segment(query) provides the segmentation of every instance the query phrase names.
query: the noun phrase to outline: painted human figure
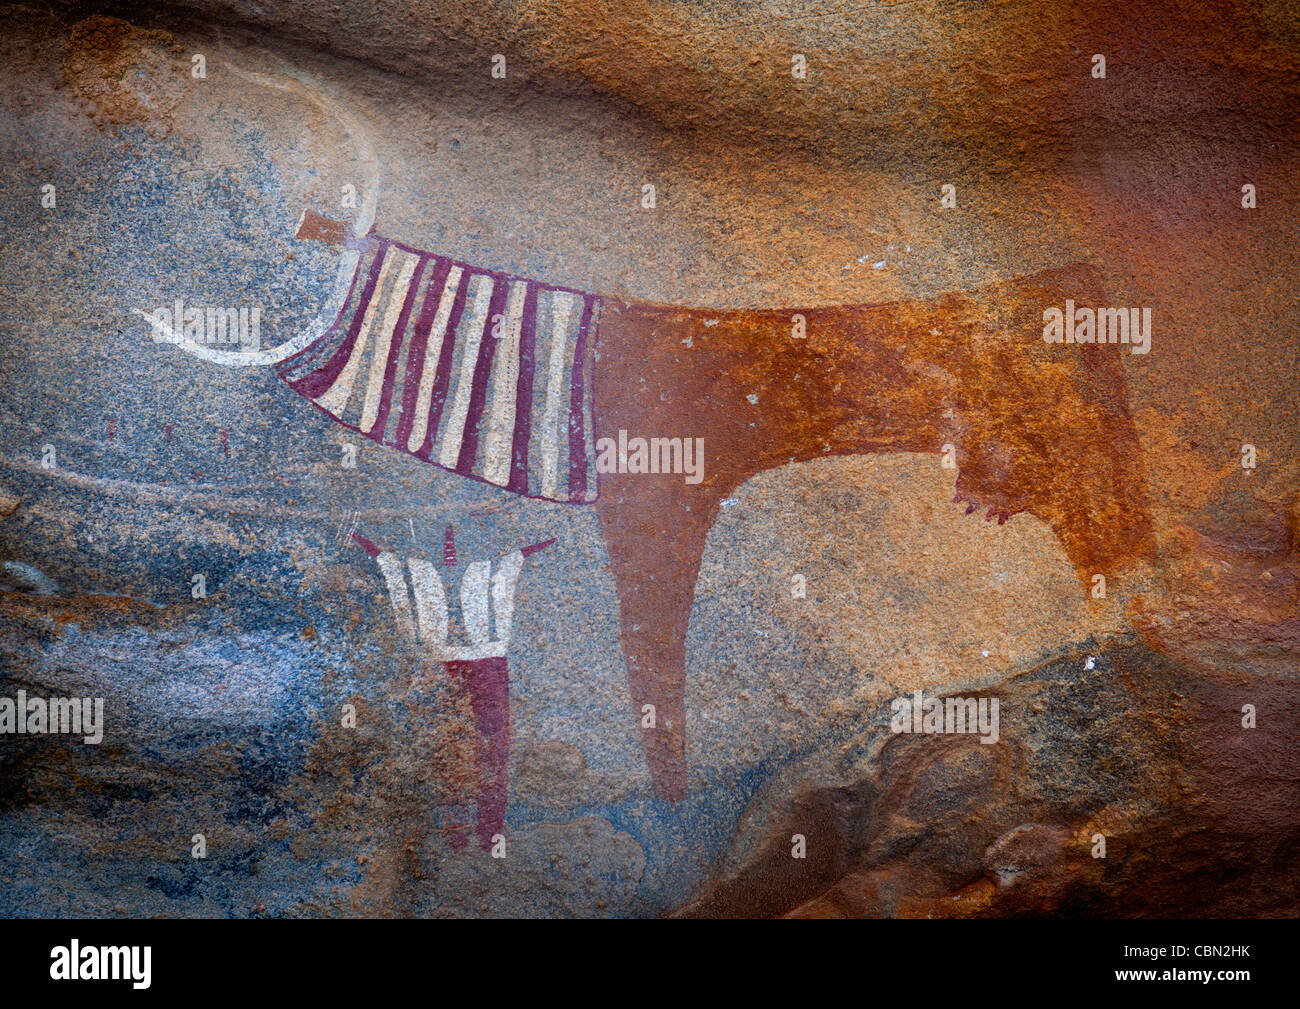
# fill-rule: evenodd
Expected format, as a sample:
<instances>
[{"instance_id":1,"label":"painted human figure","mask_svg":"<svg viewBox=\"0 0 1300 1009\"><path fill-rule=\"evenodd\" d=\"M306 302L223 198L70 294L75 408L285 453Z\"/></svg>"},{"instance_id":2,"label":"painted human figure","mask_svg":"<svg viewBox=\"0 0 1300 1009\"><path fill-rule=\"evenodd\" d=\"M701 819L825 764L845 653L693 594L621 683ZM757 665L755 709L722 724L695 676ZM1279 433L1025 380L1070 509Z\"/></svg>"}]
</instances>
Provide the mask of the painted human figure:
<instances>
[{"instance_id":1,"label":"painted human figure","mask_svg":"<svg viewBox=\"0 0 1300 1009\"><path fill-rule=\"evenodd\" d=\"M670 306L580 291L467 264L373 233L378 162L363 123L300 81L259 82L297 90L345 125L374 174L356 220L345 224L305 211L296 233L341 249L336 284L315 325L274 348L248 352L209 348L165 332L183 351L220 365L274 365L287 384L315 408L368 439L427 463L526 497L596 508L618 596L633 721L637 719L656 795L677 802L686 796L686 640L695 587L708 533L728 496L757 473L829 456L890 452L950 454L957 467L955 504L1001 523L1020 511L1036 514L1058 535L1085 589L1093 572L1124 574L1155 556L1140 451L1117 353L1095 343L1062 353L1042 340L1042 308L1073 297L1079 304L1106 304L1100 272L1078 263L932 299L865 305L725 310ZM709 464L698 482L686 483L678 473L599 473L595 445L620 433L707 439Z\"/></svg>"},{"instance_id":2,"label":"painted human figure","mask_svg":"<svg viewBox=\"0 0 1300 1009\"><path fill-rule=\"evenodd\" d=\"M508 768L510 728L508 666L507 657L518 581L526 559L555 542L549 539L490 559L473 561L462 568L457 562L453 532L449 525L445 537L442 569L429 560L415 557L402 558L355 533L352 538L375 560L386 583L399 635L407 647L428 661L439 662L469 695L476 731L476 827L481 847L488 851L503 830L508 791ZM466 832L454 827L450 834L451 844L459 849L467 844Z\"/></svg>"}]
</instances>

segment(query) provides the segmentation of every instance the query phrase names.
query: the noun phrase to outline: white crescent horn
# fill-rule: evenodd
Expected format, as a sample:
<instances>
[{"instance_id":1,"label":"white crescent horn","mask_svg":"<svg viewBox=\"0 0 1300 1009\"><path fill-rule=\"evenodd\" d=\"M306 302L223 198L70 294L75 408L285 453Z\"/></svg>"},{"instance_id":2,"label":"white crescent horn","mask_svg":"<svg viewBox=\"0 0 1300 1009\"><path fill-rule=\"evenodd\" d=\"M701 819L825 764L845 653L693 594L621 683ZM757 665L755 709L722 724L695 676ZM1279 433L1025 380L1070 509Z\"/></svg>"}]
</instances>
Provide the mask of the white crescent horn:
<instances>
[{"instance_id":1,"label":"white crescent horn","mask_svg":"<svg viewBox=\"0 0 1300 1009\"><path fill-rule=\"evenodd\" d=\"M344 249L331 295L311 324L299 335L270 349L254 351L232 351L203 346L183 336L183 320L174 320L179 332L155 318L154 314L135 309L134 313L146 320L171 343L187 353L215 364L230 366L261 366L277 364L306 347L327 330L342 310L360 255L358 250ZM380 175L380 163L369 133L358 119L339 103L325 94L320 84L307 75L284 66L285 79L276 79L241 69L225 61L224 67L254 84L291 92L318 107L321 111L339 121L355 145L358 159L368 168L369 176L357 217L352 226L352 234L362 237L369 232L375 216Z\"/></svg>"}]
</instances>

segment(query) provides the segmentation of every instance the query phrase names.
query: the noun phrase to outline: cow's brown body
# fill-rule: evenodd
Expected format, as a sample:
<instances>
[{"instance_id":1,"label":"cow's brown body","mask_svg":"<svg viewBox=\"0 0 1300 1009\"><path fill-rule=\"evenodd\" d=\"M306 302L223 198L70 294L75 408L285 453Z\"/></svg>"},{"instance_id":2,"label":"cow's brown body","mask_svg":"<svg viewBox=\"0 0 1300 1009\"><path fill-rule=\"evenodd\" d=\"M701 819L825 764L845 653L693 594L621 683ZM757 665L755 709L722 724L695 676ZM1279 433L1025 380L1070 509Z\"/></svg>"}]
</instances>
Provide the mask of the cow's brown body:
<instances>
[{"instance_id":1,"label":"cow's brown body","mask_svg":"<svg viewBox=\"0 0 1300 1009\"><path fill-rule=\"evenodd\" d=\"M1042 338L1042 311L1072 298L1077 304L1105 305L1101 284L1090 267L1073 265L969 292L949 294L932 300L809 309L714 311L601 298L594 404L595 437L703 438L703 479L692 484L680 473L603 473L596 507L617 587L624 651L635 718L654 705L654 728L643 728L643 743L657 795L675 802L686 796L685 645L694 591L707 535L725 498L752 476L784 464L830 456L890 452L940 453L950 444L957 464L958 503L1002 522L1017 512L1035 513L1058 534L1084 585L1096 572L1111 577L1154 553L1135 432L1127 408L1118 345L1048 345ZM300 225L299 237L341 243L344 231L310 212Z\"/></svg>"},{"instance_id":2,"label":"cow's brown body","mask_svg":"<svg viewBox=\"0 0 1300 1009\"><path fill-rule=\"evenodd\" d=\"M1119 354L1128 347L1045 345L1042 336L1042 309L1072 298L1082 304L1105 304L1096 275L1088 267L1072 266L968 293L952 294L931 301L795 310L717 312L605 301L603 309L595 397L596 434L704 438L704 478L694 486L675 474L603 474L597 508L616 581L630 688L637 711L653 703L657 725L642 734L658 795L676 801L685 795L685 637L705 541L723 500L753 475L787 463L829 456L886 452L941 453L946 444L955 449L959 503L1001 522L1015 512L1032 512L1054 528L1085 585L1095 572L1112 576L1153 551L1133 425L1127 411ZM795 337L792 317L806 319L806 337Z\"/></svg>"}]
</instances>

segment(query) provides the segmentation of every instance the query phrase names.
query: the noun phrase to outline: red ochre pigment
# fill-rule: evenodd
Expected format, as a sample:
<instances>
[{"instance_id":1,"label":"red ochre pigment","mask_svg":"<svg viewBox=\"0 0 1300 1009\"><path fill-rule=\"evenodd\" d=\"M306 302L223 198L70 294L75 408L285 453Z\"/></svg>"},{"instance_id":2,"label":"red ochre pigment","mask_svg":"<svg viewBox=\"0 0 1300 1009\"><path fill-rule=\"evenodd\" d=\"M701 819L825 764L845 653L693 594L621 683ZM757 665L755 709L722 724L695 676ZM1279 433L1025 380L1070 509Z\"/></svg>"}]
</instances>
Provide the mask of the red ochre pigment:
<instances>
[{"instance_id":1,"label":"red ochre pigment","mask_svg":"<svg viewBox=\"0 0 1300 1009\"><path fill-rule=\"evenodd\" d=\"M597 351L591 402L594 442L624 433L704 439L707 462L700 482L686 482L679 473L601 472L595 505L615 578L630 691L638 719L653 704L655 727L643 729L643 745L658 796L676 802L686 796L685 641L705 541L723 500L749 479L769 468L831 456L891 452L942 453L950 445L957 468L957 501L1002 523L1017 512L1033 513L1054 529L1085 587L1094 573L1113 578L1155 553L1135 430L1127 405L1117 345L1048 345L1042 338L1044 308L1065 303L1108 304L1097 273L1085 264L1075 264L970 291L925 300L801 309L715 311L598 297ZM334 241L340 233L308 213L298 237Z\"/></svg>"}]
</instances>

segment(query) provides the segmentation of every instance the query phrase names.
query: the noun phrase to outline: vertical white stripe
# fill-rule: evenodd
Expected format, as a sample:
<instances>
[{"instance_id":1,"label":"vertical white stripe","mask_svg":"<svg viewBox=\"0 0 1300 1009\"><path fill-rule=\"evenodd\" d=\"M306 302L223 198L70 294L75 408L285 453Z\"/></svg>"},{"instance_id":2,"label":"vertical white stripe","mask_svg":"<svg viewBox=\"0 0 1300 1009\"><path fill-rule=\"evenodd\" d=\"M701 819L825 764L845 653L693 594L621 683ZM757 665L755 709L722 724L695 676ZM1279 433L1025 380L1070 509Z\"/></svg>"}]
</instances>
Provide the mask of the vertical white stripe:
<instances>
[{"instance_id":1,"label":"vertical white stripe","mask_svg":"<svg viewBox=\"0 0 1300 1009\"><path fill-rule=\"evenodd\" d=\"M515 420L522 318L528 287L527 281L518 281L511 286L507 301L505 331L494 357L492 392L482 475L489 482L502 486L508 483L510 474Z\"/></svg>"},{"instance_id":2,"label":"vertical white stripe","mask_svg":"<svg viewBox=\"0 0 1300 1009\"><path fill-rule=\"evenodd\" d=\"M481 275L476 279L475 301L466 330L467 334L460 371L456 381L455 397L445 430L440 439L441 447L438 461L444 468L455 469L459 457L471 396L473 379L495 283L491 276Z\"/></svg>"},{"instance_id":3,"label":"vertical white stripe","mask_svg":"<svg viewBox=\"0 0 1300 1009\"><path fill-rule=\"evenodd\" d=\"M524 563L522 551L515 551L501 557L497 573L492 577L491 590L495 628L494 641L504 651L509 645L517 582Z\"/></svg>"},{"instance_id":4,"label":"vertical white stripe","mask_svg":"<svg viewBox=\"0 0 1300 1009\"><path fill-rule=\"evenodd\" d=\"M399 634L408 645L414 645L414 632L412 621L410 599L400 560L396 555L389 552L381 552L376 559L387 585L396 620Z\"/></svg>"},{"instance_id":5,"label":"vertical white stripe","mask_svg":"<svg viewBox=\"0 0 1300 1009\"><path fill-rule=\"evenodd\" d=\"M558 479L559 419L561 404L561 395L565 366L565 356L568 346L568 330L576 299L572 294L557 291L552 296L551 328L544 416L541 422L542 470L542 497L555 499Z\"/></svg>"},{"instance_id":6,"label":"vertical white stripe","mask_svg":"<svg viewBox=\"0 0 1300 1009\"><path fill-rule=\"evenodd\" d=\"M321 407L337 417L341 417L347 405L361 360L364 356L371 328L383 294L388 288L391 269L397 257L386 254L377 284L365 313L357 341L349 358L332 386L315 400Z\"/></svg>"},{"instance_id":7,"label":"vertical white stripe","mask_svg":"<svg viewBox=\"0 0 1300 1009\"><path fill-rule=\"evenodd\" d=\"M581 409L584 437L584 464L587 470L586 491L586 499L589 503L597 498L597 477L593 456L595 443L591 405L594 398L594 376L586 367L586 358L577 365L582 369L584 379L583 384L584 393ZM590 322L587 333L586 355L594 359L595 343L601 305L596 299L592 297Z\"/></svg>"},{"instance_id":8,"label":"vertical white stripe","mask_svg":"<svg viewBox=\"0 0 1300 1009\"><path fill-rule=\"evenodd\" d=\"M410 558L408 563L415 600L416 617L422 645L434 653L446 648L448 629L448 611L445 590L440 576L432 563L421 558Z\"/></svg>"},{"instance_id":9,"label":"vertical white stripe","mask_svg":"<svg viewBox=\"0 0 1300 1009\"><path fill-rule=\"evenodd\" d=\"M445 339L445 332L459 287L462 271L459 266L454 266L448 273L426 346L419 386L418 398L415 407L415 422L407 443L408 450L415 453L422 447L427 436L432 392L436 378L437 368Z\"/></svg>"},{"instance_id":10,"label":"vertical white stripe","mask_svg":"<svg viewBox=\"0 0 1300 1009\"><path fill-rule=\"evenodd\" d=\"M462 580L460 595L463 619L468 637L476 648L486 648L490 646L488 596L490 568L490 561L477 561L468 565Z\"/></svg>"},{"instance_id":11,"label":"vertical white stripe","mask_svg":"<svg viewBox=\"0 0 1300 1009\"><path fill-rule=\"evenodd\" d=\"M370 374L363 407L360 429L362 433L369 433L375 423L382 396L382 388L395 328L406 298L414 271L419 261L417 257L406 254L395 287L390 296L384 319L376 341L371 363Z\"/></svg>"}]
</instances>

